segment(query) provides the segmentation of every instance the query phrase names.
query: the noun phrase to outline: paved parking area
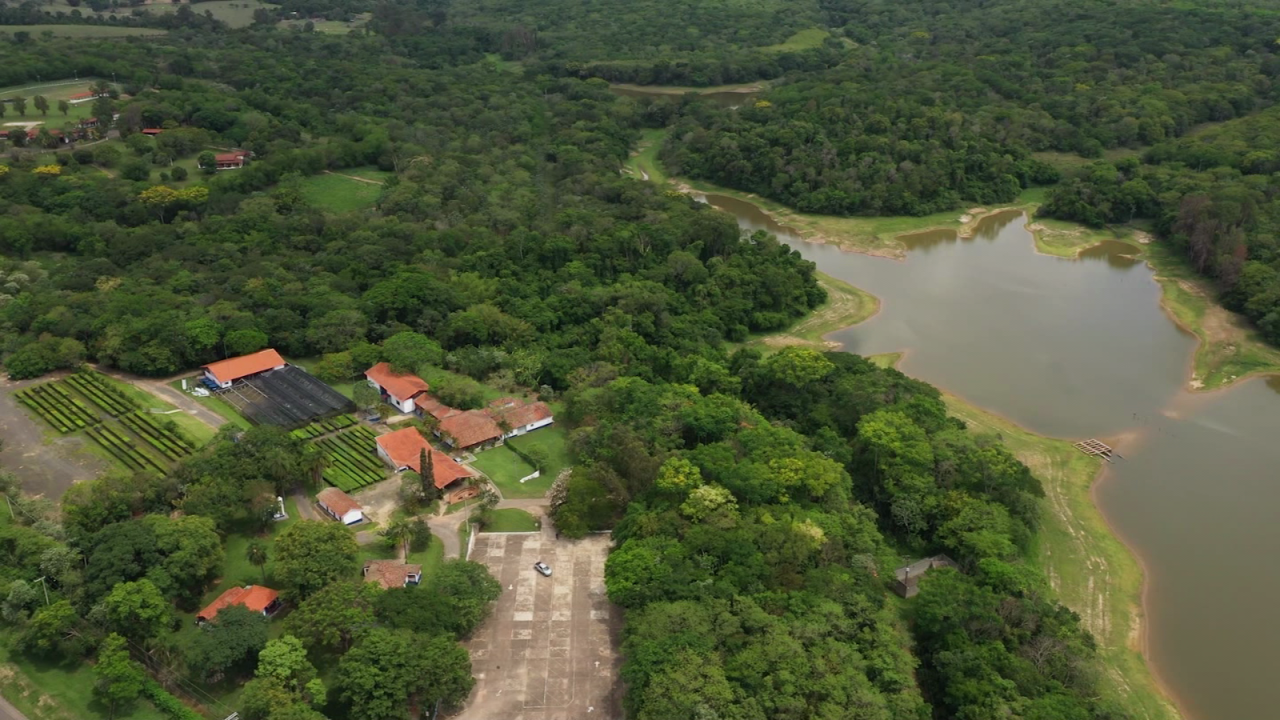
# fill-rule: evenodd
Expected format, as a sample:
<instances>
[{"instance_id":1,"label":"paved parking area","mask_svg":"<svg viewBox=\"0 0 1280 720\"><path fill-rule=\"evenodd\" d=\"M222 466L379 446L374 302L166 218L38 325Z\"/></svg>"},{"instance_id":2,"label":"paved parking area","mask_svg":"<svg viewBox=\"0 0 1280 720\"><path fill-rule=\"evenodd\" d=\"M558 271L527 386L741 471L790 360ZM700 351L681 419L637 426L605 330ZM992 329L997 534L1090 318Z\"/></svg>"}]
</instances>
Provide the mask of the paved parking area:
<instances>
[{"instance_id":1,"label":"paved parking area","mask_svg":"<svg viewBox=\"0 0 1280 720\"><path fill-rule=\"evenodd\" d=\"M504 588L491 617L478 629L469 644L476 685L466 707L458 717L462 720L621 720L621 685L618 679L618 633L621 623L620 610L607 601L604 584L604 563L612 540L605 534L577 540L559 540L547 533L479 534L469 559L486 564ZM542 577L531 566L540 560L552 566L552 577Z\"/></svg>"}]
</instances>

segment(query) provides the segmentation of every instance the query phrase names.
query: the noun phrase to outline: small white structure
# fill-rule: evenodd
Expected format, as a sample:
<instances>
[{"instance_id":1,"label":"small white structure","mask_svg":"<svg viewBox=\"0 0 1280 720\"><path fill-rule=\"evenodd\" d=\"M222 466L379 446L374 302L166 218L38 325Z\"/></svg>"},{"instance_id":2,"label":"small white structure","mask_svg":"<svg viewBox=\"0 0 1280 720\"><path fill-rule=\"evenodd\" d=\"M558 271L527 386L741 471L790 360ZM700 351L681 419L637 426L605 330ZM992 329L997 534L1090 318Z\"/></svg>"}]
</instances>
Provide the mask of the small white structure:
<instances>
[{"instance_id":1,"label":"small white structure","mask_svg":"<svg viewBox=\"0 0 1280 720\"><path fill-rule=\"evenodd\" d=\"M364 520L362 507L348 494L335 487L329 487L320 491L316 497L318 505L330 516L346 525L356 524Z\"/></svg>"}]
</instances>

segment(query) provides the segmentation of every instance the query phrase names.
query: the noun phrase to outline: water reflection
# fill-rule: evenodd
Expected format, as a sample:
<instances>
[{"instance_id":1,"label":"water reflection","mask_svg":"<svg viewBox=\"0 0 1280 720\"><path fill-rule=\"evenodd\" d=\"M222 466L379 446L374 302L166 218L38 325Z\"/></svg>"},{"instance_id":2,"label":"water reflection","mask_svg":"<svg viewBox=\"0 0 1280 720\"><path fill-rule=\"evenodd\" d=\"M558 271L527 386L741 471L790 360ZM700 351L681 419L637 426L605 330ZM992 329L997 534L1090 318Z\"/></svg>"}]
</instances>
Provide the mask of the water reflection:
<instances>
[{"instance_id":1,"label":"water reflection","mask_svg":"<svg viewBox=\"0 0 1280 720\"><path fill-rule=\"evenodd\" d=\"M1137 252L1133 247L1126 243L1114 240L1104 240L1098 244L1083 250L1077 255L1080 260L1095 260L1104 261L1112 267L1119 268L1128 268L1143 261L1133 255Z\"/></svg>"}]
</instances>

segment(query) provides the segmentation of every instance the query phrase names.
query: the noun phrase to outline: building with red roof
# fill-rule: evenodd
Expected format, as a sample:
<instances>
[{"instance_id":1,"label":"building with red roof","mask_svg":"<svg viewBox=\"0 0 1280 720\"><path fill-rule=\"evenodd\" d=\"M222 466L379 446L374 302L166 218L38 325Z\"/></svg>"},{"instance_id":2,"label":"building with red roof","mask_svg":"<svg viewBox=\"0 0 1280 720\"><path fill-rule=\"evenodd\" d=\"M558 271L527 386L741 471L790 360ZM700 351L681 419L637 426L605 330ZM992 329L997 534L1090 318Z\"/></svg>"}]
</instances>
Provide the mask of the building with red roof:
<instances>
[{"instance_id":1,"label":"building with red roof","mask_svg":"<svg viewBox=\"0 0 1280 720\"><path fill-rule=\"evenodd\" d=\"M430 385L414 374L394 372L388 362L380 362L365 371L365 375L370 384L377 388L387 402L395 407L403 413L410 413L414 411L416 399L428 391Z\"/></svg>"},{"instance_id":2,"label":"building with red roof","mask_svg":"<svg viewBox=\"0 0 1280 720\"><path fill-rule=\"evenodd\" d=\"M319 492L316 497L317 503L325 512L335 519L347 525L358 523L364 520L362 506L353 498L345 492L335 487L327 487Z\"/></svg>"},{"instance_id":3,"label":"building with red roof","mask_svg":"<svg viewBox=\"0 0 1280 720\"><path fill-rule=\"evenodd\" d=\"M455 461L445 453L435 450L415 427L410 426L380 436L376 439L377 451L382 458L398 471L409 470L421 473L420 461L424 450L430 454L435 486L442 489L461 479L472 477L474 473Z\"/></svg>"},{"instance_id":4,"label":"building with red roof","mask_svg":"<svg viewBox=\"0 0 1280 720\"><path fill-rule=\"evenodd\" d=\"M509 429L503 438L517 436L553 424L554 419L552 411L546 403L540 402L527 403L523 400L518 398L501 398L490 403L488 413L497 421L505 421Z\"/></svg>"},{"instance_id":5,"label":"building with red roof","mask_svg":"<svg viewBox=\"0 0 1280 720\"><path fill-rule=\"evenodd\" d=\"M253 612L268 616L275 612L280 606L279 593L273 589L257 585L251 585L242 587L233 587L224 592L208 606L198 613L196 619L199 624L212 621L221 610L232 605L238 605L243 606Z\"/></svg>"},{"instance_id":6,"label":"building with red roof","mask_svg":"<svg viewBox=\"0 0 1280 720\"><path fill-rule=\"evenodd\" d=\"M266 371L285 367L287 363L279 353L273 349L267 349L247 355L223 360L203 366L206 377L216 386L222 388L230 388L233 382Z\"/></svg>"},{"instance_id":7,"label":"building with red roof","mask_svg":"<svg viewBox=\"0 0 1280 720\"><path fill-rule=\"evenodd\" d=\"M236 151L229 153L215 154L215 168L218 170L225 170L236 169L244 167L248 162L250 155L249 151Z\"/></svg>"},{"instance_id":8,"label":"building with red roof","mask_svg":"<svg viewBox=\"0 0 1280 720\"><path fill-rule=\"evenodd\" d=\"M494 443L503 438L503 431L488 412L481 410L469 410L446 418L439 423L438 429L443 441L452 448L460 450L469 450Z\"/></svg>"},{"instance_id":9,"label":"building with red roof","mask_svg":"<svg viewBox=\"0 0 1280 720\"><path fill-rule=\"evenodd\" d=\"M425 393L414 397L414 403L421 415L429 415L438 421L442 421L446 418L460 413L461 411L443 404L437 399L429 394Z\"/></svg>"}]
</instances>

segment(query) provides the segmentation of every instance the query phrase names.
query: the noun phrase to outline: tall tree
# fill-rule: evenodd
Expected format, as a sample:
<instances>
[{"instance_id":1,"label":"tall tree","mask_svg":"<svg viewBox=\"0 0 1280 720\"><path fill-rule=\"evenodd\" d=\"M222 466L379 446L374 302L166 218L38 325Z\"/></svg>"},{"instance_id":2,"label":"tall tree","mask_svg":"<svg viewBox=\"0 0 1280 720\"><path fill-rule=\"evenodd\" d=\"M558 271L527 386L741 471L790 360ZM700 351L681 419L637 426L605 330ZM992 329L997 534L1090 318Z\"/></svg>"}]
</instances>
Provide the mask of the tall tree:
<instances>
[{"instance_id":1,"label":"tall tree","mask_svg":"<svg viewBox=\"0 0 1280 720\"><path fill-rule=\"evenodd\" d=\"M348 650L359 635L373 626L375 617L374 606L382 591L376 584L354 580L333 583L306 599L290 614L285 623L287 632L299 638L310 650L323 652L338 653Z\"/></svg>"},{"instance_id":2,"label":"tall tree","mask_svg":"<svg viewBox=\"0 0 1280 720\"><path fill-rule=\"evenodd\" d=\"M347 708L346 716L354 720L398 720L409 717L408 706L431 707L438 701L445 707L455 706L465 700L474 683L468 654L459 644L444 636L431 637L374 627L339 663L335 683L339 699Z\"/></svg>"},{"instance_id":3,"label":"tall tree","mask_svg":"<svg viewBox=\"0 0 1280 720\"><path fill-rule=\"evenodd\" d=\"M42 116L46 116L50 107L48 99L41 95L35 95L33 98L33 105L37 111L41 112Z\"/></svg>"},{"instance_id":4,"label":"tall tree","mask_svg":"<svg viewBox=\"0 0 1280 720\"><path fill-rule=\"evenodd\" d=\"M267 643L268 619L261 614L239 605L232 605L220 610L212 622L208 623L193 638L186 651L187 662L191 671L207 681L215 681L227 674L243 675L253 668L259 653Z\"/></svg>"},{"instance_id":5,"label":"tall tree","mask_svg":"<svg viewBox=\"0 0 1280 720\"><path fill-rule=\"evenodd\" d=\"M11 99L14 108L18 111L19 115L25 117L26 109L26 97L19 96Z\"/></svg>"},{"instance_id":6,"label":"tall tree","mask_svg":"<svg viewBox=\"0 0 1280 720\"><path fill-rule=\"evenodd\" d=\"M264 586L267 582L265 567L269 558L266 544L259 540L255 540L250 542L246 550L246 558L250 563L261 570Z\"/></svg>"},{"instance_id":7,"label":"tall tree","mask_svg":"<svg viewBox=\"0 0 1280 720\"><path fill-rule=\"evenodd\" d=\"M57 106L59 111L66 117L69 113L70 108L70 104L67 100L63 99L58 101Z\"/></svg>"},{"instance_id":8,"label":"tall tree","mask_svg":"<svg viewBox=\"0 0 1280 720\"><path fill-rule=\"evenodd\" d=\"M141 695L145 678L144 672L140 664L131 659L127 642L121 635L111 633L103 642L98 651L97 661L94 666L95 684L93 691L94 695L109 708L109 718L114 718L118 712L128 707Z\"/></svg>"},{"instance_id":9,"label":"tall tree","mask_svg":"<svg viewBox=\"0 0 1280 720\"><path fill-rule=\"evenodd\" d=\"M276 544L276 577L283 587L283 592L287 598L295 602L304 600L331 583L354 575L357 569L358 548L353 533L346 527L337 523L303 520L288 528L280 537Z\"/></svg>"},{"instance_id":10,"label":"tall tree","mask_svg":"<svg viewBox=\"0 0 1280 720\"><path fill-rule=\"evenodd\" d=\"M113 631L134 641L141 641L156 637L169 628L173 620L171 604L148 579L118 584L103 600L100 607L107 625Z\"/></svg>"}]
</instances>

